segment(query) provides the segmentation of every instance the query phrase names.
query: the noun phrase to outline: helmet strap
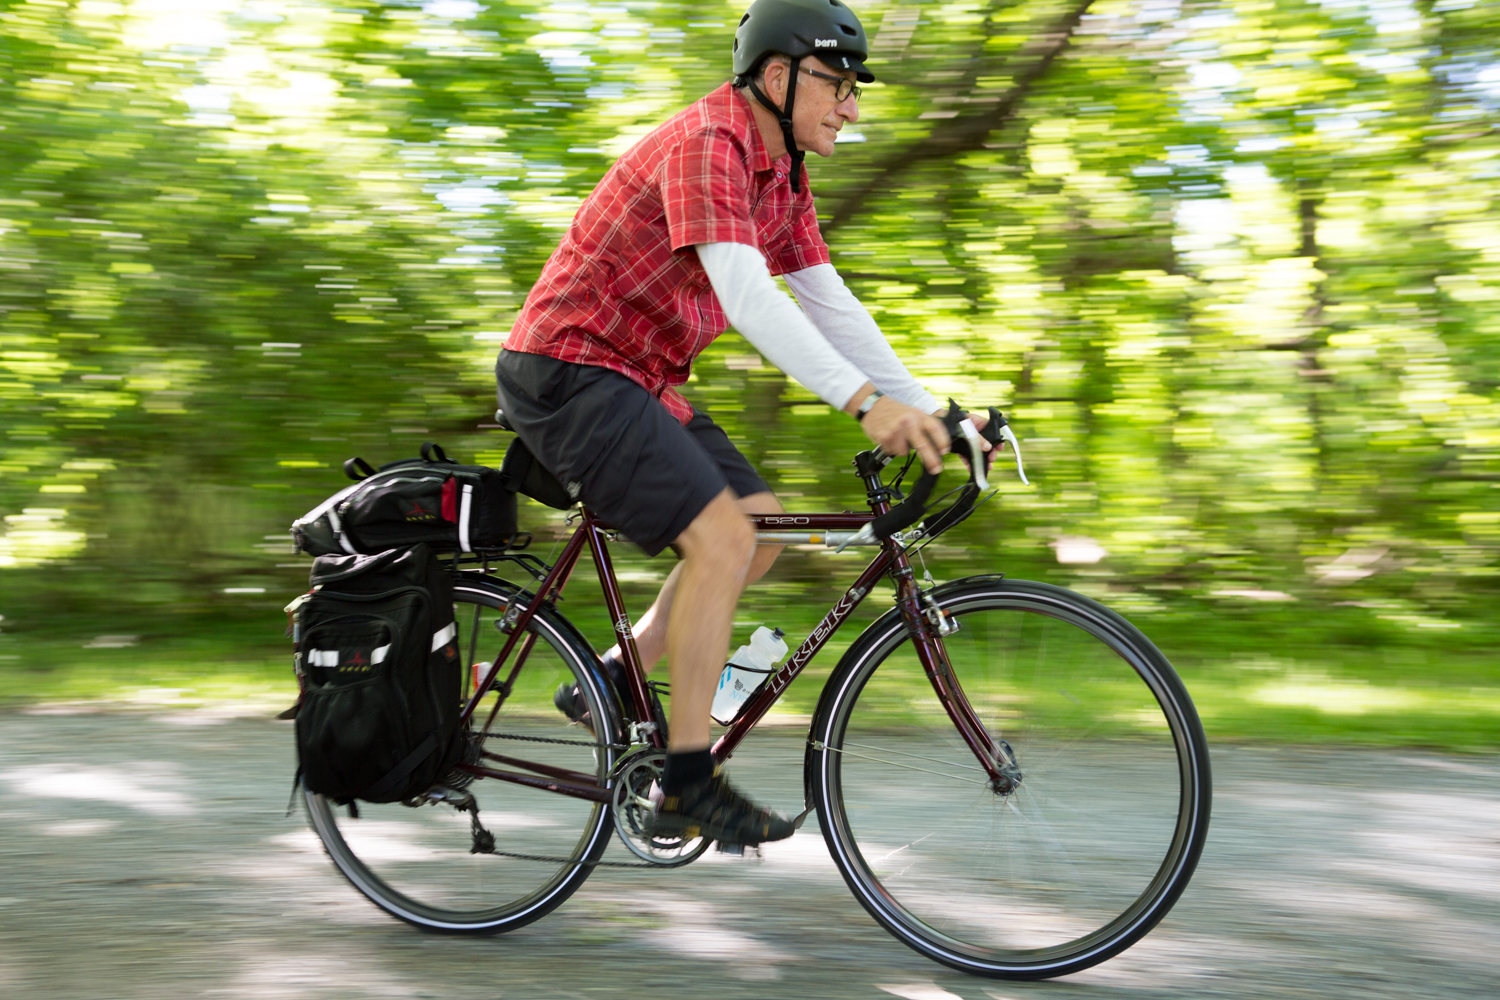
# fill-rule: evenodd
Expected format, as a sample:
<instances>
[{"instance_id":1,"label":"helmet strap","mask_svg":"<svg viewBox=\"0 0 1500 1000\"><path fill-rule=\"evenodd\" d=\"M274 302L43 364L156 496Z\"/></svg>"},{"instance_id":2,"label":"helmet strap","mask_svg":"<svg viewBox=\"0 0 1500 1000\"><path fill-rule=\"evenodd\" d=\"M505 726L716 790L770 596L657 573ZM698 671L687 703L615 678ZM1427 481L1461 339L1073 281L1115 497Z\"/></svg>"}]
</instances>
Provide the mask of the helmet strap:
<instances>
[{"instance_id":1,"label":"helmet strap","mask_svg":"<svg viewBox=\"0 0 1500 1000\"><path fill-rule=\"evenodd\" d=\"M794 193L800 193L800 175L805 153L797 147L793 132L793 115L801 58L792 58L790 64L790 69L788 90L784 109L776 107L769 97L761 91L752 78L747 77L747 83L752 94L760 104L777 116L778 122L782 131L786 148L791 155L791 186Z\"/></svg>"}]
</instances>

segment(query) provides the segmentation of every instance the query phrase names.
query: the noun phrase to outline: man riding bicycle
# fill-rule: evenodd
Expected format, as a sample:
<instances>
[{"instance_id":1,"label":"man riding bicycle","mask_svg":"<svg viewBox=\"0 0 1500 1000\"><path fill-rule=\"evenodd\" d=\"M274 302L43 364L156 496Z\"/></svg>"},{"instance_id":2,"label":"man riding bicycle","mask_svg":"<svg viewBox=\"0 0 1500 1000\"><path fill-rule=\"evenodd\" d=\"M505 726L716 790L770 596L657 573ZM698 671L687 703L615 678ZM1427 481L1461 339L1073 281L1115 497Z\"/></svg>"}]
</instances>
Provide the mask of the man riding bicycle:
<instances>
[{"instance_id":1,"label":"man riding bicycle","mask_svg":"<svg viewBox=\"0 0 1500 1000\"><path fill-rule=\"evenodd\" d=\"M675 391L688 378L692 360L731 324L774 366L859 421L867 435L891 455L916 454L935 473L950 443L936 399L917 384L834 268L819 229L803 160L806 150L830 157L840 128L858 120L859 82L872 82L864 28L841 0L755 0L738 25L733 49L733 78L646 136L616 162L584 202L526 301L496 363L498 404L523 442L575 497L652 556L670 545L681 558L633 632L643 667L669 658L672 690L668 753L653 833L705 837L727 845L752 845L792 835L791 821L744 798L715 772L710 752L710 705L729 645L734 610L743 587L765 574L781 547L758 546L747 514L781 512L776 496L718 426ZM560 711L588 725L587 707L578 689L566 684L555 697ZM618 688L623 675L617 646L603 657ZM772 275L783 275L802 309L776 287Z\"/></svg>"}]
</instances>

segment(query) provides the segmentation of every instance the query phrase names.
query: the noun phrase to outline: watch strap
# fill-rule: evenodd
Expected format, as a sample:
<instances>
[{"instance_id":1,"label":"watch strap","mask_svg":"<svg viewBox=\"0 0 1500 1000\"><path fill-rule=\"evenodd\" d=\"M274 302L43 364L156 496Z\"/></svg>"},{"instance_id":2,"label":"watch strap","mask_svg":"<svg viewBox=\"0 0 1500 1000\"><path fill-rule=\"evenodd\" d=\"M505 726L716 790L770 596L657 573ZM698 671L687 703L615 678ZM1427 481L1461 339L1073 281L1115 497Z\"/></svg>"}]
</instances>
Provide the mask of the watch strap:
<instances>
[{"instance_id":1,"label":"watch strap","mask_svg":"<svg viewBox=\"0 0 1500 1000\"><path fill-rule=\"evenodd\" d=\"M870 393L861 404L855 415L857 420L861 422L869 411L873 408L877 401L885 395L881 390L877 388Z\"/></svg>"}]
</instances>

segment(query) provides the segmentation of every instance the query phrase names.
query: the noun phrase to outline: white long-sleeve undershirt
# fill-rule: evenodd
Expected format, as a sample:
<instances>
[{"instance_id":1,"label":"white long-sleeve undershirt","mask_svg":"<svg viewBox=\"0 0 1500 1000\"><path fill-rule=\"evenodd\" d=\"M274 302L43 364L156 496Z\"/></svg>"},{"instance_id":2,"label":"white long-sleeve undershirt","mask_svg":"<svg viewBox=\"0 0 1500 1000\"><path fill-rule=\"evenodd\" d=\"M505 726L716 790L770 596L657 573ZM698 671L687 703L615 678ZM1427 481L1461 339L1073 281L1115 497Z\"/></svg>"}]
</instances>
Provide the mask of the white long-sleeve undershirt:
<instances>
[{"instance_id":1,"label":"white long-sleeve undershirt","mask_svg":"<svg viewBox=\"0 0 1500 1000\"><path fill-rule=\"evenodd\" d=\"M876 387L898 401L931 414L941 407L938 400L920 385L897 356L868 311L847 286L832 264L821 264L783 276L804 311L836 350L863 372Z\"/></svg>"},{"instance_id":2,"label":"white long-sleeve undershirt","mask_svg":"<svg viewBox=\"0 0 1500 1000\"><path fill-rule=\"evenodd\" d=\"M832 265L824 264L786 275L787 282L802 305L802 310L775 285L759 249L742 243L711 243L695 246L728 321L772 364L836 408L843 408L867 380L897 400L932 413L939 405L907 372L866 310L844 284Z\"/></svg>"}]
</instances>

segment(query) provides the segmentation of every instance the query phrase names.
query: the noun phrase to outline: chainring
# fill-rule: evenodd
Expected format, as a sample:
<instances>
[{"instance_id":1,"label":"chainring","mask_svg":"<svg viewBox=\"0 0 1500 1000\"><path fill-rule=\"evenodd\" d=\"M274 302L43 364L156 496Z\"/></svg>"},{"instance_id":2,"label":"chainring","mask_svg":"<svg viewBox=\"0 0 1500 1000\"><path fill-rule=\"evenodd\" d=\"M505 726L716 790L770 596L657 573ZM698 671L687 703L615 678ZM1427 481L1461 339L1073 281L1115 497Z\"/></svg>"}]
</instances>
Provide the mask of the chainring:
<instances>
[{"instance_id":1,"label":"chainring","mask_svg":"<svg viewBox=\"0 0 1500 1000\"><path fill-rule=\"evenodd\" d=\"M625 847L638 857L658 867L678 867L688 864L703 854L713 841L704 838L658 837L646 833L649 817L655 806L652 797L653 790L658 788L666 756L665 751L651 747L646 747L628 754L617 764L611 777L612 797L612 813L617 834Z\"/></svg>"}]
</instances>

